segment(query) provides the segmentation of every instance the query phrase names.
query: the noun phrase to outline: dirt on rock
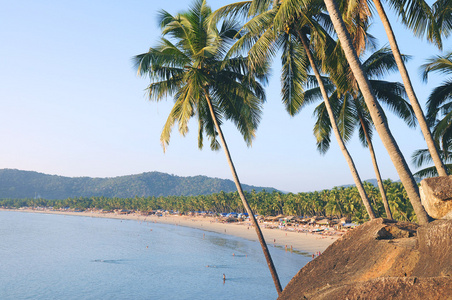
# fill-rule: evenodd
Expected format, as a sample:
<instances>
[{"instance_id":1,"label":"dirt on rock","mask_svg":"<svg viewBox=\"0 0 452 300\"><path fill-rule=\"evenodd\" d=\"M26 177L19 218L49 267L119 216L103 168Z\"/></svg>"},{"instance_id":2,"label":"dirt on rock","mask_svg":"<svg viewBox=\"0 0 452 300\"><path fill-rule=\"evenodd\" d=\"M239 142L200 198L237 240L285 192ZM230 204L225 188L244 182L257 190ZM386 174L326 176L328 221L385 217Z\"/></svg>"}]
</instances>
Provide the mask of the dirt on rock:
<instances>
[{"instance_id":1,"label":"dirt on rock","mask_svg":"<svg viewBox=\"0 0 452 300\"><path fill-rule=\"evenodd\" d=\"M286 287L278 299L409 299L452 299L452 220L438 220L421 227L415 224L406 222L396 222L380 218L366 223L352 230L330 246L318 257L302 268Z\"/></svg>"}]
</instances>

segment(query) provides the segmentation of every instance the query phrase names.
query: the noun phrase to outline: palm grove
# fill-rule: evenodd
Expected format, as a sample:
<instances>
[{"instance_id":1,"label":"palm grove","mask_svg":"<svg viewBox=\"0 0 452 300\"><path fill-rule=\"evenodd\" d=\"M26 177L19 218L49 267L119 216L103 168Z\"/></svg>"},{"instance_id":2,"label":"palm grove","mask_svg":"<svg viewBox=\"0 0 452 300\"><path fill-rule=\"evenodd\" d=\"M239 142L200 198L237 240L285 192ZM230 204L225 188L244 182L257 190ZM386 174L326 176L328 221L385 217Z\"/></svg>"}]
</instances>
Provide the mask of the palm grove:
<instances>
[{"instance_id":1,"label":"palm grove","mask_svg":"<svg viewBox=\"0 0 452 300\"><path fill-rule=\"evenodd\" d=\"M216 151L222 144L240 197L255 226L270 268L272 264L253 212L241 187L220 125L226 120L231 120L250 146L258 124L265 95L261 84L266 83L269 64L279 55L281 59L282 101L290 115L295 115L308 103L318 100L322 103L317 109L318 117L315 130L319 151L327 151L331 130L347 162L368 217L373 220L377 215L353 161L345 145L355 127L359 127L360 136L364 146L369 147L385 209L386 217L391 218L392 214L381 179L371 141L373 128L377 132L397 171L419 224L429 223L429 217L421 203L418 186L388 126L383 103L411 125L417 120L426 142L427 149L418 161L432 160L437 175L444 176L449 174L443 160L448 157L450 108L447 101L450 94L443 91L441 99L429 99L429 115L425 118L405 67L405 60L399 49L384 7L380 1L294 0L264 0L244 1L226 5L213 13L203 0L196 0L190 9L174 16L164 11L158 16L163 35L159 45L135 57L139 75L148 75L151 81L148 90L150 99L157 101L173 95L175 104L163 129L161 140L164 147L168 145L172 128L177 122L179 131L183 135L187 132L189 119L195 116L198 121L198 146L202 148L205 135L210 141L210 147ZM442 38L448 36L452 25L450 0L438 0L431 5L421 0L393 0L386 3L417 36L425 36L427 40L442 48ZM364 66L359 58L372 50L371 36L366 30L375 16L374 11L384 26L391 50L386 52L386 60ZM401 75L404 86L396 84L381 84L381 79L387 72L397 69ZM425 66L425 76L430 72L448 70L433 61ZM281 289L275 273L271 270L279 294ZM440 113L444 121L435 121ZM237 20L245 22L240 27Z\"/></svg>"},{"instance_id":2,"label":"palm grove","mask_svg":"<svg viewBox=\"0 0 452 300\"><path fill-rule=\"evenodd\" d=\"M164 148L168 146L172 129L176 123L181 135L187 134L189 120L194 116L198 122L198 145L201 149L207 136L212 150L224 149L239 194L247 211L249 206L241 188L221 127L223 121L232 120L248 145L252 143L260 119L265 96L264 86L268 78L269 66L278 54L281 59L282 101L290 115L295 115L305 106L316 101L321 102L316 109L317 119L314 130L320 153L328 150L332 131L348 164L364 206L370 219L377 217L353 161L345 145L357 127L363 146L369 147L387 217L391 216L372 144L373 129L377 132L395 165L419 223L428 223L428 217L420 202L419 190L406 161L390 131L384 109L390 110L406 121L409 126L419 124L426 140L427 150L420 150L413 156L418 165L430 160L435 166L429 169L431 174L447 175L447 168L442 161L448 158L450 109L448 103L450 81L435 90L428 101L428 116L424 117L404 65L407 59L399 50L381 1L293 1L246 1L230 4L212 12L205 1L194 1L191 8L174 16L165 11L160 12L158 21L162 30L162 36L158 45L135 57L138 74L149 77L151 83L147 89L150 100L159 101L173 95L175 103L161 133L161 141ZM401 20L418 36L426 36L429 41L442 48L442 38L449 35L451 21L449 1L437 1L430 6L424 1L408 1L389 1L389 5L401 16ZM376 10L386 29L391 48L375 49L373 38L367 31L373 17L372 10ZM424 78L431 72L450 72L450 56L433 58L424 67ZM398 70L402 75L403 83L384 81L383 76ZM363 63L360 57L369 56Z\"/></svg>"}]
</instances>

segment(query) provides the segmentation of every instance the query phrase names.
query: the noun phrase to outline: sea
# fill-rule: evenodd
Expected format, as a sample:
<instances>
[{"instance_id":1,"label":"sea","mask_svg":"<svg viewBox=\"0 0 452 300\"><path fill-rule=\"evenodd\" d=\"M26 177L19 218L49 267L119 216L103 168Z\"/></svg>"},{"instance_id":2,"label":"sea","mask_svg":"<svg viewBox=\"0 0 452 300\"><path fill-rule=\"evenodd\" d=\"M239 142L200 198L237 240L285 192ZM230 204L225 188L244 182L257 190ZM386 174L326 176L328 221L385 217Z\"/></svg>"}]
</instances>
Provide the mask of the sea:
<instances>
[{"instance_id":1,"label":"sea","mask_svg":"<svg viewBox=\"0 0 452 300\"><path fill-rule=\"evenodd\" d=\"M8 211L0 211L0 299L205 299L277 299L277 293L260 246L258 242L235 237L181 226L126 220ZM292 252L273 246L268 246L283 287L311 259L307 253Z\"/></svg>"}]
</instances>

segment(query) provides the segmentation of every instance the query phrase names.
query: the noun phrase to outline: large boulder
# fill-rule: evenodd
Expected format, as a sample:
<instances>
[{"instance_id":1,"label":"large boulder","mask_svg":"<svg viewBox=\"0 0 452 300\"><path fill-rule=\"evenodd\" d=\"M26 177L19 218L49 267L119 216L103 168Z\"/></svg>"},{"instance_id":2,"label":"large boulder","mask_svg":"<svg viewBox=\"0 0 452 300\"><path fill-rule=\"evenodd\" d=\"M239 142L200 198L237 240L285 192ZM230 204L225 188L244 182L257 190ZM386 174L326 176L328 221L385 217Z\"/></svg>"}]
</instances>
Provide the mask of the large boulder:
<instances>
[{"instance_id":1,"label":"large boulder","mask_svg":"<svg viewBox=\"0 0 452 300\"><path fill-rule=\"evenodd\" d=\"M352 230L332 244L318 257L303 267L284 289L279 299L413 299L452 299L452 220L438 220L424 226L420 227L412 223L391 221L379 218L366 223Z\"/></svg>"},{"instance_id":2,"label":"large boulder","mask_svg":"<svg viewBox=\"0 0 452 300\"><path fill-rule=\"evenodd\" d=\"M427 212L430 216L436 219L440 219L443 218L448 219L452 219L452 176L441 176L439 177L434 177L425 179L421 181L420 192L421 197L421 201Z\"/></svg>"}]
</instances>

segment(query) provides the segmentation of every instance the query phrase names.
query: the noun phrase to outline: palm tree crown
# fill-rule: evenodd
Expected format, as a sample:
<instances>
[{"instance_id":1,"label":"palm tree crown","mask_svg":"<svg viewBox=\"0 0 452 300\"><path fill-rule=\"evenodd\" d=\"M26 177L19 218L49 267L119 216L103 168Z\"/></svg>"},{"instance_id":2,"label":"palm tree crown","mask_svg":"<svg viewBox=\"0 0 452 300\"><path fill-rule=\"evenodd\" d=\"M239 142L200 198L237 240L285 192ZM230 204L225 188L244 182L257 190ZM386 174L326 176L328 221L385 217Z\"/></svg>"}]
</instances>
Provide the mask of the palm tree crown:
<instances>
[{"instance_id":1,"label":"palm tree crown","mask_svg":"<svg viewBox=\"0 0 452 300\"><path fill-rule=\"evenodd\" d=\"M191 117L197 116L198 122L198 146L202 149L204 135L209 136L211 148L217 150L220 146L216 138L217 133L207 105L206 96L211 98L218 122L221 124L224 119L233 121L243 136L247 144L251 145L261 114L262 104L265 100L264 90L261 84L266 82L265 69L261 68L251 76L248 71L246 58L239 56L231 58L225 58L226 53L239 29L238 23L231 19L223 22L220 29L215 26L209 26L206 21L212 11L203 1L199 0L186 12L173 16L165 11L161 11L158 16L162 34L159 44L145 53L135 56L135 62L139 75L143 76L148 75L151 82L147 89L150 100L159 101L169 96L174 96L175 104L164 126L161 136L161 141L164 148L169 144L172 127L177 123L179 131L184 136L188 131L188 123Z\"/></svg>"}]
</instances>

